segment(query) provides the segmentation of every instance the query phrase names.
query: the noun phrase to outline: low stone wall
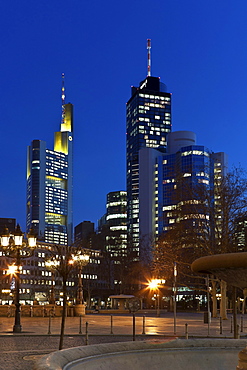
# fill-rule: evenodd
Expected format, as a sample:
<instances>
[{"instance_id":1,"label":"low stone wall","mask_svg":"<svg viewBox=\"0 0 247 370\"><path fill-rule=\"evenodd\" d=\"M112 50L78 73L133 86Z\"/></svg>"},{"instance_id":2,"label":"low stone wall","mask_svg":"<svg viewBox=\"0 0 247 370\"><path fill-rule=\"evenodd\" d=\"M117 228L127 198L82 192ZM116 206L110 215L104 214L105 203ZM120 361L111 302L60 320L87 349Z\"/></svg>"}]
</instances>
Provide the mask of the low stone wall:
<instances>
[{"instance_id":1,"label":"low stone wall","mask_svg":"<svg viewBox=\"0 0 247 370\"><path fill-rule=\"evenodd\" d=\"M162 369L171 370L183 370L187 369L200 370L207 370L211 369L218 370L229 370L236 369L238 362L238 354L242 348L246 347L246 340L220 339L192 339L188 340L174 339L163 343L147 342L131 342L104 344L79 347L57 351L43 357L36 362L34 370L60 370L64 369L69 370L81 370L108 370L115 369L122 370L131 369L140 370L147 369L158 370Z\"/></svg>"}]
</instances>

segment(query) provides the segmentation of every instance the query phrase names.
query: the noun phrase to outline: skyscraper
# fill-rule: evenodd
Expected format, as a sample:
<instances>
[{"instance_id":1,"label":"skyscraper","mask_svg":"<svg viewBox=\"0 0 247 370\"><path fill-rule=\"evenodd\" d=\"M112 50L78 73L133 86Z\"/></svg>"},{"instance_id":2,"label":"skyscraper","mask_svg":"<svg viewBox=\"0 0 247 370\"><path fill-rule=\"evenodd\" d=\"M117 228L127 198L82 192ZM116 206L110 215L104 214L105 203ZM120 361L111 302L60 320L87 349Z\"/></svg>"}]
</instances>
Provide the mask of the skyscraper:
<instances>
[{"instance_id":1,"label":"skyscraper","mask_svg":"<svg viewBox=\"0 0 247 370\"><path fill-rule=\"evenodd\" d=\"M105 240L105 246L106 250L115 261L115 262L120 260L127 255L127 228L126 197L126 191L114 191L107 194L106 213L99 221L98 228L99 228L99 232L104 234Z\"/></svg>"},{"instance_id":2,"label":"skyscraper","mask_svg":"<svg viewBox=\"0 0 247 370\"><path fill-rule=\"evenodd\" d=\"M63 76L62 89L62 115L60 129L54 136L54 149L50 150L46 148L46 143L41 140L33 140L31 144L28 148L27 161L27 202L26 225L27 232L32 226L37 234L39 239L51 243L57 243L66 245L72 243L72 187L73 155L72 151L73 147L73 106L71 103L65 104L64 74Z\"/></svg>"},{"instance_id":3,"label":"skyscraper","mask_svg":"<svg viewBox=\"0 0 247 370\"><path fill-rule=\"evenodd\" d=\"M188 131L176 131L169 134L167 138L167 153L162 153L154 149L144 148L140 150L139 156L140 210L139 214L140 218L140 233L150 238L156 238L171 229L176 222L186 222L192 224L198 222L206 224L214 222L218 222L217 210L221 205L217 203L216 185L216 181L225 175L228 165L227 160L227 156L224 152L216 153L212 152L204 146L196 144L196 137L195 133ZM203 188L211 190L212 198L212 203L214 207L215 218L210 220L204 209L200 205L203 192Z\"/></svg>"},{"instance_id":4,"label":"skyscraper","mask_svg":"<svg viewBox=\"0 0 247 370\"><path fill-rule=\"evenodd\" d=\"M109 227L109 234L107 237L108 244L106 247L109 252L114 256L116 260L120 259L126 255L127 233L126 218L127 220L126 207L126 191L114 191L116 192L111 192L107 194L107 204L106 223Z\"/></svg>"},{"instance_id":5,"label":"skyscraper","mask_svg":"<svg viewBox=\"0 0 247 370\"><path fill-rule=\"evenodd\" d=\"M167 143L166 138L171 129L171 94L166 91L166 86L162 83L158 77L151 77L150 40L148 40L148 74L145 80L140 83L139 87L132 87L132 95L127 104L127 137L126 146L127 168L127 208L128 234L132 241L132 245L133 249L139 252L139 241L141 237L139 227L139 154L141 148L154 148L164 153Z\"/></svg>"}]
</instances>

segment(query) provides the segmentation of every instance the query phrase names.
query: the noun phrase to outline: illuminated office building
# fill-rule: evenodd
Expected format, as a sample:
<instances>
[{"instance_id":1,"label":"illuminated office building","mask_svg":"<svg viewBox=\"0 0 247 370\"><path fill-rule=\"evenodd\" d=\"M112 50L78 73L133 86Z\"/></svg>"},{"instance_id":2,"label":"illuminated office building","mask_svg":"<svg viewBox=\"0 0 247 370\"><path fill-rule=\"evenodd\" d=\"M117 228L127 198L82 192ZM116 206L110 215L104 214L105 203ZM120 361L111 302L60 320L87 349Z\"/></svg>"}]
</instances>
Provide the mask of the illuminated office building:
<instances>
[{"instance_id":1,"label":"illuminated office building","mask_svg":"<svg viewBox=\"0 0 247 370\"><path fill-rule=\"evenodd\" d=\"M217 194L215 194L216 184L226 172L228 166L226 154L222 152L214 153L205 147L196 143L196 136L193 132L187 131L170 132L167 138L168 144L166 153L161 153L154 149L143 148L140 152L140 232L149 236L155 238L171 229L174 223L178 221L177 210L183 213L183 219L178 222L196 222L199 218L201 223L209 224L212 220L200 208L200 193L199 188L205 187L212 190L212 201L217 198ZM215 202L215 222L219 222L218 211L220 203ZM190 209L193 204L194 215L186 214L186 209Z\"/></svg>"},{"instance_id":2,"label":"illuminated office building","mask_svg":"<svg viewBox=\"0 0 247 370\"><path fill-rule=\"evenodd\" d=\"M48 243L57 243L67 245L72 242L72 175L73 123L73 105L69 103L65 104L64 84L62 87L62 116L60 130L54 134L54 148L51 150L46 148L46 143L41 140L33 140L31 144L28 148L27 161L27 200L26 229L28 232L32 226L40 239Z\"/></svg>"},{"instance_id":3,"label":"illuminated office building","mask_svg":"<svg viewBox=\"0 0 247 370\"><path fill-rule=\"evenodd\" d=\"M109 226L111 231L115 231L126 232L127 229L126 222L127 217L126 212L126 191L114 191L116 192L111 192L107 194L107 205L106 203L107 210L106 217L106 221Z\"/></svg>"},{"instance_id":4,"label":"illuminated office building","mask_svg":"<svg viewBox=\"0 0 247 370\"><path fill-rule=\"evenodd\" d=\"M103 233L105 238L105 245L106 251L110 253L110 255L117 264L122 257L126 256L127 240L127 220L126 203L127 205L126 196L126 191L115 191L107 194L106 212L101 218L98 223L99 233Z\"/></svg>"},{"instance_id":5,"label":"illuminated office building","mask_svg":"<svg viewBox=\"0 0 247 370\"><path fill-rule=\"evenodd\" d=\"M138 254L139 252L139 241L141 237L139 226L139 209L140 205L139 200L139 153L142 148L154 148L161 152L165 151L167 144L167 135L171 130L171 94L166 91L166 86L162 83L158 77L151 77L150 68L148 68L148 75L146 79L140 83L139 87L132 87L132 95L127 104L127 118L126 122L127 126L126 152L127 166L127 208L128 234L131 239L131 244Z\"/></svg>"},{"instance_id":6,"label":"illuminated office building","mask_svg":"<svg viewBox=\"0 0 247 370\"><path fill-rule=\"evenodd\" d=\"M126 223L127 219L126 206L126 191L114 191L116 192L111 192L107 194L107 204L106 223L109 227L110 234L107 237L108 244L107 249L117 261L119 256L120 258L126 255L127 241L127 227Z\"/></svg>"}]
</instances>

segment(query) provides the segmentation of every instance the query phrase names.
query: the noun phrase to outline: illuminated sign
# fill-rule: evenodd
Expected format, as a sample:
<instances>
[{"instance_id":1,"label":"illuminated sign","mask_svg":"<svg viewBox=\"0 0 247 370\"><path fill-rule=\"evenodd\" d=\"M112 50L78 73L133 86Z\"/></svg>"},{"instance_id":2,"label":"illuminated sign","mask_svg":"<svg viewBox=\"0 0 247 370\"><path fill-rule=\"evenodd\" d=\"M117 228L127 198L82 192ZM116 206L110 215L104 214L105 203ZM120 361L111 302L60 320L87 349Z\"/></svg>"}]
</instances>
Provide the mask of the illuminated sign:
<instances>
[{"instance_id":1,"label":"illuminated sign","mask_svg":"<svg viewBox=\"0 0 247 370\"><path fill-rule=\"evenodd\" d=\"M140 89L144 89L142 88L146 87L147 83L147 78L142 84L140 87Z\"/></svg>"}]
</instances>

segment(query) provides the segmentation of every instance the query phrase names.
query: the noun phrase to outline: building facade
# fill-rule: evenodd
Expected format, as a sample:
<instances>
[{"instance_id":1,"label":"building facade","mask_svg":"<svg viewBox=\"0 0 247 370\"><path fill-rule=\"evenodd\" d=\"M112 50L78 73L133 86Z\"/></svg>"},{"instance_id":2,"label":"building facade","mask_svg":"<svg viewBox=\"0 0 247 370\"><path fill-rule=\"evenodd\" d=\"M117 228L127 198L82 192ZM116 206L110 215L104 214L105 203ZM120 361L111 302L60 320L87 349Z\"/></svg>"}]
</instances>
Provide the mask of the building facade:
<instances>
[{"instance_id":1,"label":"building facade","mask_svg":"<svg viewBox=\"0 0 247 370\"><path fill-rule=\"evenodd\" d=\"M156 77L148 76L145 80L140 83L139 87L132 87L132 95L127 104L127 131L126 148L127 170L127 220L128 235L131 239L131 246L139 254L140 247L139 243L142 236L140 232L139 219L140 203L139 194L140 196L139 177L139 156L141 148L154 148L160 152L164 152L167 145L167 135L171 130L171 94L166 91L166 86Z\"/></svg>"},{"instance_id":2,"label":"building facade","mask_svg":"<svg viewBox=\"0 0 247 370\"><path fill-rule=\"evenodd\" d=\"M120 263L120 260L127 255L127 208L126 191L115 191L107 194L106 212L101 218L98 223L98 228L99 234L103 235L104 243L104 249L116 263Z\"/></svg>"},{"instance_id":3,"label":"building facade","mask_svg":"<svg viewBox=\"0 0 247 370\"><path fill-rule=\"evenodd\" d=\"M196 136L193 132L187 131L170 132L167 138L168 144L166 153L162 153L157 150L146 148L142 149L139 154L140 160L140 233L146 236L148 245L148 240L152 240L171 229L176 222L199 222L206 227L211 222L219 222L217 214L217 208L218 206L215 191L217 182L226 173L228 164L226 153L214 153L204 146L196 144ZM203 189L209 190L212 195L212 201L215 205L214 214L214 220L210 219L210 215L205 214L205 210L200 206L203 193Z\"/></svg>"},{"instance_id":4,"label":"building facade","mask_svg":"<svg viewBox=\"0 0 247 370\"><path fill-rule=\"evenodd\" d=\"M94 223L90 221L84 221L79 224L75 226L74 233L75 242L80 241L78 242L83 242L84 240L88 240L93 234L94 236Z\"/></svg>"},{"instance_id":5,"label":"building facade","mask_svg":"<svg viewBox=\"0 0 247 370\"><path fill-rule=\"evenodd\" d=\"M46 267L46 259L50 257L50 252L54 248L53 244L38 241L32 256L26 258L22 258L22 263L20 271L20 298L21 304L32 304L34 300L42 304L48 304L52 288L55 294L55 299L57 303L61 302L62 298L60 294L62 290L62 277L55 271L54 273ZM92 291L96 296L104 298L104 291L108 290L108 285L102 276L102 257L99 250L85 249L90 256L89 263L83 268L81 276L83 280L84 290L84 297L89 298L89 306L92 295ZM11 274L8 267L13 263L13 259L5 255L3 251L0 251L0 304L8 304L13 301L15 292L15 275ZM66 282L68 294L72 303L75 299L78 285L78 269L75 268L71 273Z\"/></svg>"},{"instance_id":6,"label":"building facade","mask_svg":"<svg viewBox=\"0 0 247 370\"><path fill-rule=\"evenodd\" d=\"M37 234L39 240L49 243L53 243L67 245L72 243L72 192L73 158L73 105L64 103L63 97L62 112L62 118L59 132L55 132L54 141L54 148L51 150L46 148L46 143L41 140L33 140L31 144L28 148L27 159L27 194L26 227L27 233L32 227Z\"/></svg>"},{"instance_id":7,"label":"building facade","mask_svg":"<svg viewBox=\"0 0 247 370\"><path fill-rule=\"evenodd\" d=\"M8 228L9 232L11 232L15 231L16 223L16 219L12 218L0 218L0 233L3 233L5 228Z\"/></svg>"},{"instance_id":8,"label":"building facade","mask_svg":"<svg viewBox=\"0 0 247 370\"><path fill-rule=\"evenodd\" d=\"M126 204L127 206L126 197L126 191L115 191L107 194L107 205L106 220L106 224L109 228L109 235L107 236L107 240L108 244L106 248L112 255L116 261L127 255L127 219Z\"/></svg>"}]
</instances>

